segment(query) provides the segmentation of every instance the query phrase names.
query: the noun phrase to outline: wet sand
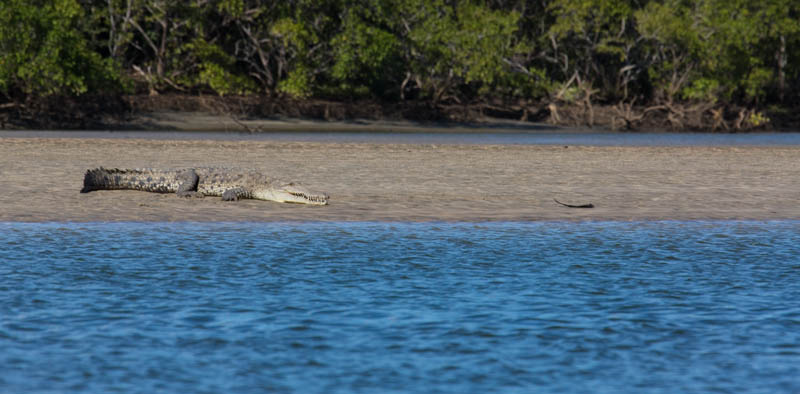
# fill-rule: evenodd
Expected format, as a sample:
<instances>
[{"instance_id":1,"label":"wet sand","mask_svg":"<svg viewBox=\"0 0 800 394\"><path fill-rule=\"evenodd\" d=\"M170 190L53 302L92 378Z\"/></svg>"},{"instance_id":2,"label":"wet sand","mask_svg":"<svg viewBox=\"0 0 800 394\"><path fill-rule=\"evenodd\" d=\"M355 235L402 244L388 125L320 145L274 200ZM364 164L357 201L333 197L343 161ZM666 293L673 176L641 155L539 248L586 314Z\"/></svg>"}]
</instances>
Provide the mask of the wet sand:
<instances>
[{"instance_id":1,"label":"wet sand","mask_svg":"<svg viewBox=\"0 0 800 394\"><path fill-rule=\"evenodd\" d=\"M0 138L0 221L46 222L51 221L97 222L114 221L372 221L627 220L800 219L800 147L617 147L509 145L467 145L368 143L72 138L4 138ZM172 195L130 191L103 191L79 194L85 170L96 167L182 167L205 166L243 167L258 169L282 179L297 181L331 194L330 206L319 207L256 201L222 202L219 198L185 199ZM594 209L572 209L555 204L554 198L569 204L594 203Z\"/></svg>"}]
</instances>

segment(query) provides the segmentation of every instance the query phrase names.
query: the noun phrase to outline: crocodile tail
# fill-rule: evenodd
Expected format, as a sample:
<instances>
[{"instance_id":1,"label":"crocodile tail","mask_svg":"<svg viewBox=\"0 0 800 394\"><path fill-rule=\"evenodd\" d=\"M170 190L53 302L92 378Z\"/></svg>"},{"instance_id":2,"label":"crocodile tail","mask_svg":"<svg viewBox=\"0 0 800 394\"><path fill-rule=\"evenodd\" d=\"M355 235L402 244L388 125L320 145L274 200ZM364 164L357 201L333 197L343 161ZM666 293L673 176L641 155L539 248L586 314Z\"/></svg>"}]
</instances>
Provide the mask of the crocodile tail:
<instances>
[{"instance_id":1,"label":"crocodile tail","mask_svg":"<svg viewBox=\"0 0 800 394\"><path fill-rule=\"evenodd\" d=\"M101 176L105 169L101 168L91 169L87 170L84 177L83 187L79 193L87 193L91 191L103 189L100 186L102 182L103 177Z\"/></svg>"},{"instance_id":2,"label":"crocodile tail","mask_svg":"<svg viewBox=\"0 0 800 394\"><path fill-rule=\"evenodd\" d=\"M124 171L117 169L108 169L101 167L98 168L86 170L83 187L80 192L85 193L96 190L113 189L119 186L119 176L114 177L114 174L119 174Z\"/></svg>"}]
</instances>

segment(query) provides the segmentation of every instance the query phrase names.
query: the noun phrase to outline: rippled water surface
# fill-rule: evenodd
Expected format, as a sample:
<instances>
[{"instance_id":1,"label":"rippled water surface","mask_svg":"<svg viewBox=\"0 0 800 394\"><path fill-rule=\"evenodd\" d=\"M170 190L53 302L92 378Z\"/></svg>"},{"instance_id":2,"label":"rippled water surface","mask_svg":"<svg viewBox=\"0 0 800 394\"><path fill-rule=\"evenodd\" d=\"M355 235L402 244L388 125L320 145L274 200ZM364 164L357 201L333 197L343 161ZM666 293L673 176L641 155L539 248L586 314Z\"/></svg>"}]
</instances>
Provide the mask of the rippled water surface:
<instances>
[{"instance_id":1,"label":"rippled water surface","mask_svg":"<svg viewBox=\"0 0 800 394\"><path fill-rule=\"evenodd\" d=\"M527 223L424 223L58 224L0 223L0 392L193 392L532 392L799 392L800 382L800 222Z\"/></svg>"}]
</instances>

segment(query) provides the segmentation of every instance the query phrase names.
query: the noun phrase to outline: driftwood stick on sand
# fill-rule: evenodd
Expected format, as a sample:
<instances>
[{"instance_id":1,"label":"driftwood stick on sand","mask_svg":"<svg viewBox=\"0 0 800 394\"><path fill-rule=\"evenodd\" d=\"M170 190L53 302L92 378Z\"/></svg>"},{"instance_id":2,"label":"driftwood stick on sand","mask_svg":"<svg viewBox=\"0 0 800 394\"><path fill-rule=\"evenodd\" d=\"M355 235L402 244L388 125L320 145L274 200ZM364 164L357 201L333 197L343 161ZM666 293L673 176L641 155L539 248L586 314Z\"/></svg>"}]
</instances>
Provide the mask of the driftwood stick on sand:
<instances>
[{"instance_id":1,"label":"driftwood stick on sand","mask_svg":"<svg viewBox=\"0 0 800 394\"><path fill-rule=\"evenodd\" d=\"M594 208L594 205L590 203L586 204L574 205L570 204L566 204L561 202L554 198L554 201L557 203L566 207L573 208Z\"/></svg>"}]
</instances>

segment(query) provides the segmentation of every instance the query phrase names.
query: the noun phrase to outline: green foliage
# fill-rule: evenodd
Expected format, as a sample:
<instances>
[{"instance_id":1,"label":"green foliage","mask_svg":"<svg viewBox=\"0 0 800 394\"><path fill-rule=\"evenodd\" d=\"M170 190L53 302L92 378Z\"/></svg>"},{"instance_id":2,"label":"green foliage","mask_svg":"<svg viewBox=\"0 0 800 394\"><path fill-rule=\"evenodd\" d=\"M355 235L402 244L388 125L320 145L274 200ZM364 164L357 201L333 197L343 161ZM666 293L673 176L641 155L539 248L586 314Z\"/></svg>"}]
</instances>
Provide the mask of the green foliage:
<instances>
[{"instance_id":1,"label":"green foliage","mask_svg":"<svg viewBox=\"0 0 800 394\"><path fill-rule=\"evenodd\" d=\"M288 68L286 78L278 84L278 91L297 97L307 97L322 90L331 61L330 41L338 28L338 19L334 18L340 11L339 0L299 0L284 10L285 15L274 22L271 28L271 34L279 38Z\"/></svg>"},{"instance_id":2,"label":"green foliage","mask_svg":"<svg viewBox=\"0 0 800 394\"><path fill-rule=\"evenodd\" d=\"M720 89L720 82L715 79L703 78L693 79L690 85L681 89L681 94L683 98L691 100L705 101L713 103L717 101Z\"/></svg>"},{"instance_id":3,"label":"green foliage","mask_svg":"<svg viewBox=\"0 0 800 394\"><path fill-rule=\"evenodd\" d=\"M681 93L686 97L703 98L708 95L717 95L710 88L717 89L719 85L701 81L692 89L686 90L686 86L697 76L698 63L702 56L703 38L700 31L694 28L693 10L683 5L680 0L673 0L663 3L651 2L644 8L635 12L634 16L642 38L646 40L647 45L644 49L652 60L647 64L649 77L656 90L658 99L671 101Z\"/></svg>"},{"instance_id":4,"label":"green foliage","mask_svg":"<svg viewBox=\"0 0 800 394\"><path fill-rule=\"evenodd\" d=\"M220 95L237 94L245 94L255 91L255 85L252 80L245 75L237 73L235 67L235 59L229 55L219 46L197 38L184 46L181 52L184 59L191 59L190 64L197 64L198 72L188 73L186 78L178 79L182 84L190 86L201 85L206 85Z\"/></svg>"},{"instance_id":5,"label":"green foliage","mask_svg":"<svg viewBox=\"0 0 800 394\"><path fill-rule=\"evenodd\" d=\"M334 80L339 82L339 93L350 95L361 96L371 93L375 97L396 96L399 85L398 77L402 75L402 63L401 44L397 37L390 32L369 24L358 15L355 10L351 10L343 22L344 26L341 33L334 37L331 42L335 57L335 61L331 69L331 75Z\"/></svg>"},{"instance_id":6,"label":"green foliage","mask_svg":"<svg viewBox=\"0 0 800 394\"><path fill-rule=\"evenodd\" d=\"M537 99L545 96L554 89L555 84L549 79L544 69L531 66L523 71L522 70L505 72L502 76L498 78L492 92L489 86L485 87L485 95L498 94L498 93L508 97Z\"/></svg>"},{"instance_id":7,"label":"green foliage","mask_svg":"<svg viewBox=\"0 0 800 394\"><path fill-rule=\"evenodd\" d=\"M653 1L636 14L639 29L643 37L650 40L650 50L656 60L649 67L651 77L656 86L668 92L667 96L679 94L684 98L714 101L718 99L751 102L765 99L768 91L775 82L775 59L781 37L797 37L800 24L791 14L797 15L800 7L792 2L784 0L711 0L690 2L679 0L669 0L663 3Z\"/></svg>"},{"instance_id":8,"label":"green foliage","mask_svg":"<svg viewBox=\"0 0 800 394\"><path fill-rule=\"evenodd\" d=\"M515 12L508 13L489 10L483 7L470 4L465 6L457 16L456 31L447 32L455 50L453 54L456 64L456 68L467 83L477 81L491 85L505 76L509 69L502 59L512 56L524 48L515 45L514 36L520 15Z\"/></svg>"},{"instance_id":9,"label":"green foliage","mask_svg":"<svg viewBox=\"0 0 800 394\"><path fill-rule=\"evenodd\" d=\"M244 15L245 9L245 4L244 0L222 0L217 3L216 7L218 11L222 13L226 13L235 18L240 18Z\"/></svg>"},{"instance_id":10,"label":"green foliage","mask_svg":"<svg viewBox=\"0 0 800 394\"><path fill-rule=\"evenodd\" d=\"M359 98L389 100L420 99L436 102L466 102L488 98L579 100L587 98L605 102L670 103L676 101L705 101L749 107L800 101L800 2L793 0L607 0L492 1L478 0L294 0L265 2L257 0L175 1L163 0L0 0L0 92L6 99L23 100L29 97L120 91L130 79L151 93L174 90L185 92L212 91L220 95L261 93L309 97Z\"/></svg>"},{"instance_id":11,"label":"green foliage","mask_svg":"<svg viewBox=\"0 0 800 394\"><path fill-rule=\"evenodd\" d=\"M306 98L312 95L313 89L312 83L313 79L313 76L310 70L302 65L298 65L290 72L287 78L280 82L279 86L279 90L292 96L298 98Z\"/></svg>"},{"instance_id":12,"label":"green foliage","mask_svg":"<svg viewBox=\"0 0 800 394\"><path fill-rule=\"evenodd\" d=\"M254 91L254 86L251 80L241 75L234 75L219 64L211 62L205 62L200 65L200 71L197 80L200 83L206 84L212 89L220 95L232 94L236 94L240 95Z\"/></svg>"},{"instance_id":13,"label":"green foliage","mask_svg":"<svg viewBox=\"0 0 800 394\"><path fill-rule=\"evenodd\" d=\"M283 44L286 47L294 46L298 52L302 53L308 51L313 45L319 41L317 36L314 31L307 25L292 18L285 18L275 22L272 28L272 33L282 38Z\"/></svg>"},{"instance_id":14,"label":"green foliage","mask_svg":"<svg viewBox=\"0 0 800 394\"><path fill-rule=\"evenodd\" d=\"M599 86L601 95L607 98L613 98L626 95L627 84L631 82L625 78L630 75L621 75L621 70L633 64L632 51L636 43L632 22L634 9L630 1L618 0L555 0L549 4L548 9L555 18L547 33L550 38L551 56L558 64L559 78L566 82L574 76L585 86Z\"/></svg>"},{"instance_id":15,"label":"green foliage","mask_svg":"<svg viewBox=\"0 0 800 394\"><path fill-rule=\"evenodd\" d=\"M564 38L575 35L596 38L598 44L605 46L607 51L618 52L614 48L614 43L611 38L617 33L621 25L621 21L629 17L632 11L630 5L622 0L556 0L550 3L549 8L557 19L550 29L550 33L558 38Z\"/></svg>"},{"instance_id":16,"label":"green foliage","mask_svg":"<svg viewBox=\"0 0 800 394\"><path fill-rule=\"evenodd\" d=\"M525 46L516 40L515 34L519 25L520 14L515 12L494 11L478 4L466 3L459 7L448 7L444 1L432 1L406 2L407 19L414 21L408 32L410 51L409 68L411 73L416 75L421 84L420 89L435 101L452 92L454 87L461 84L472 85L478 84L483 91L490 90L495 86L517 80L510 75L513 71L507 62L510 58L527 50Z\"/></svg>"},{"instance_id":17,"label":"green foliage","mask_svg":"<svg viewBox=\"0 0 800 394\"><path fill-rule=\"evenodd\" d=\"M761 112L755 111L747 118L748 123L754 127L758 127L766 124L770 122L770 119L765 115Z\"/></svg>"},{"instance_id":18,"label":"green foliage","mask_svg":"<svg viewBox=\"0 0 800 394\"><path fill-rule=\"evenodd\" d=\"M77 27L84 15L82 9L75 0L30 1L14 0L4 0L0 9L0 91L7 95L17 93L27 96L42 96L61 94L79 95L91 90L117 89L122 87L115 65L111 59L104 59L97 53L90 50L83 34Z\"/></svg>"}]
</instances>

